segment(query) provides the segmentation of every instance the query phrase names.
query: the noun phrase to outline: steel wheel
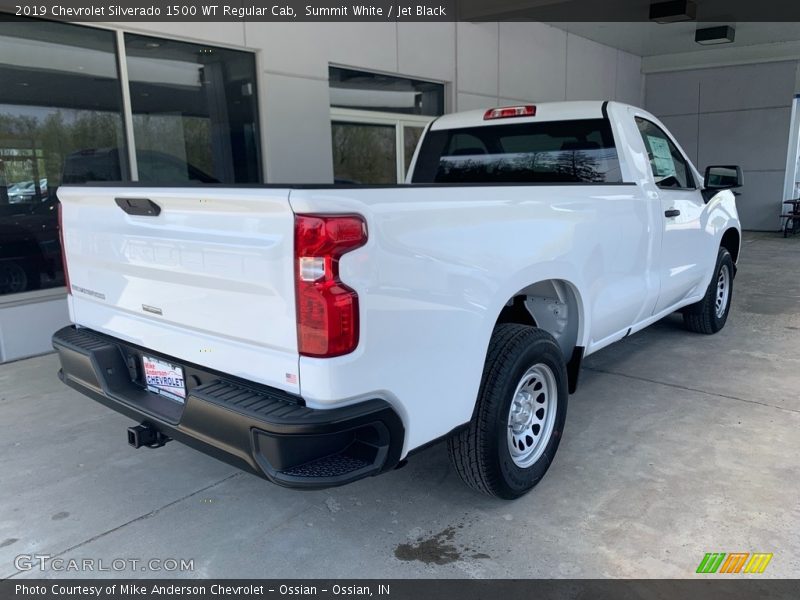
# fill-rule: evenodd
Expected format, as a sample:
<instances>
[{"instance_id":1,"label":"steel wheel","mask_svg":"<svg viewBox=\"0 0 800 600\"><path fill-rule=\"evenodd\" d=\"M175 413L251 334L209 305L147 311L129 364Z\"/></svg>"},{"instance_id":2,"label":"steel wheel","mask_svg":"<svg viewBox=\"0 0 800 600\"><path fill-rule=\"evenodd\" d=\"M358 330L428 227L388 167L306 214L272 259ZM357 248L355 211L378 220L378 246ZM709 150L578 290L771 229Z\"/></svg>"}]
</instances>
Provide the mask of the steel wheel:
<instances>
[{"instance_id":1,"label":"steel wheel","mask_svg":"<svg viewBox=\"0 0 800 600\"><path fill-rule=\"evenodd\" d=\"M730 292L730 268L726 265L722 265L718 276L716 293L715 298L715 313L717 318L722 318L726 311Z\"/></svg>"},{"instance_id":2,"label":"steel wheel","mask_svg":"<svg viewBox=\"0 0 800 600\"><path fill-rule=\"evenodd\" d=\"M539 363L527 370L518 383L509 410L507 426L507 439L509 451L513 461L519 468L527 468L536 462L544 451L552 434L557 410L558 394L555 377L552 370L546 365Z\"/></svg>"},{"instance_id":3,"label":"steel wheel","mask_svg":"<svg viewBox=\"0 0 800 600\"><path fill-rule=\"evenodd\" d=\"M686 307L682 311L686 328L690 331L708 335L716 333L722 329L726 324L732 299L735 269L734 263L730 253L726 248L722 247L718 251L718 255L715 269L716 277L711 278L702 300Z\"/></svg>"},{"instance_id":4,"label":"steel wheel","mask_svg":"<svg viewBox=\"0 0 800 600\"><path fill-rule=\"evenodd\" d=\"M552 464L560 442L568 405L568 378L563 352L551 334L538 328L514 323L501 323L496 326L491 337L473 417L466 427L459 428L448 439L448 449L452 463L462 480L475 490L504 499L519 498L538 484Z\"/></svg>"}]
</instances>

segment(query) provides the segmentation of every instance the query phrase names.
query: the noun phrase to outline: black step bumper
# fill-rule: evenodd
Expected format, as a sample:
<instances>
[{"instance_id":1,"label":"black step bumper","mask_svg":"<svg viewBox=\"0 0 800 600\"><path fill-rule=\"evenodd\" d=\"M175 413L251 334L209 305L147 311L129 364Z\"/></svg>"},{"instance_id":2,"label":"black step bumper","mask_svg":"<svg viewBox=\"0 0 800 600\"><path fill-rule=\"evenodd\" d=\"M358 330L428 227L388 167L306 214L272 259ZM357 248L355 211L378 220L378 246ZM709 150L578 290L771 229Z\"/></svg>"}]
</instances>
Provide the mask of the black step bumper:
<instances>
[{"instance_id":1,"label":"black step bumper","mask_svg":"<svg viewBox=\"0 0 800 600\"><path fill-rule=\"evenodd\" d=\"M55 332L52 342L61 360L60 378L64 383L103 404L139 422L148 424L163 434L240 468L287 487L320 488L341 485L392 469L399 463L404 437L403 421L385 400L373 399L344 407L322 410L308 408L302 398L277 389L241 380L172 358L87 329L70 326ZM183 366L187 385L187 401L183 404L148 391L143 384L140 359L144 353Z\"/></svg>"}]
</instances>

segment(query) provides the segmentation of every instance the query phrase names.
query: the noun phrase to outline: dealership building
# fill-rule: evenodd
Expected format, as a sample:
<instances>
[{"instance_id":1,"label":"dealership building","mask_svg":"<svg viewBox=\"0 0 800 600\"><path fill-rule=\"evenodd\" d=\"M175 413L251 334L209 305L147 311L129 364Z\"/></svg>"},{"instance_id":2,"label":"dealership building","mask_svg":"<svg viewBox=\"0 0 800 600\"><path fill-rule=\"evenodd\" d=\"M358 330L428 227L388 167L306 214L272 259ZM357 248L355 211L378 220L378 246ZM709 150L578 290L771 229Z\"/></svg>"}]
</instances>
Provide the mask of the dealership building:
<instances>
[{"instance_id":1,"label":"dealership building","mask_svg":"<svg viewBox=\"0 0 800 600\"><path fill-rule=\"evenodd\" d=\"M66 293L59 252L56 192L59 185L99 181L137 181L155 184L208 183L402 183L418 138L429 121L444 113L503 105L570 100L613 100L643 106L667 125L701 172L707 164L741 164L746 182L737 201L745 230L778 231L783 199L798 197L796 98L800 60L800 23L738 23L706 45L697 42L698 23L380 22L276 23L251 21L174 23L162 22L73 24L11 17L0 20L0 363L49 351L51 333L67 322Z\"/></svg>"}]
</instances>

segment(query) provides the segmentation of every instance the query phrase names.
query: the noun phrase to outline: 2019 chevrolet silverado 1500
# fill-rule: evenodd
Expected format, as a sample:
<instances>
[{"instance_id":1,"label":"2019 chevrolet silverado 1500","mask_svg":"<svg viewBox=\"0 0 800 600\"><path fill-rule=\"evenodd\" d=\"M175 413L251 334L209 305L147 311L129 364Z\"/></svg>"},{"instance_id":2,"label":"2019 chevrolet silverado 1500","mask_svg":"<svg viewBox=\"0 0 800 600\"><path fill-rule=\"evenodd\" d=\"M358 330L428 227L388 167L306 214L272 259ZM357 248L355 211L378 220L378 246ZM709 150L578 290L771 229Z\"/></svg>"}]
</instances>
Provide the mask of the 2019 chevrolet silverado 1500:
<instances>
[{"instance_id":1,"label":"2019 chevrolet silverado 1500","mask_svg":"<svg viewBox=\"0 0 800 600\"><path fill-rule=\"evenodd\" d=\"M715 334L727 321L741 231L731 188L742 185L738 167L709 167L702 178L658 119L639 108L613 102L564 102L501 108L441 116L428 127L414 155L407 185L381 186L140 187L62 186L59 191L72 325L54 334L63 382L141 423L127 431L131 445L158 447L172 437L287 487L321 487L339 485L395 468L409 453L445 436L454 467L469 486L506 499L520 496L538 483L553 460L565 423L568 394L575 389L582 358L680 309L689 331Z\"/></svg>"}]
</instances>

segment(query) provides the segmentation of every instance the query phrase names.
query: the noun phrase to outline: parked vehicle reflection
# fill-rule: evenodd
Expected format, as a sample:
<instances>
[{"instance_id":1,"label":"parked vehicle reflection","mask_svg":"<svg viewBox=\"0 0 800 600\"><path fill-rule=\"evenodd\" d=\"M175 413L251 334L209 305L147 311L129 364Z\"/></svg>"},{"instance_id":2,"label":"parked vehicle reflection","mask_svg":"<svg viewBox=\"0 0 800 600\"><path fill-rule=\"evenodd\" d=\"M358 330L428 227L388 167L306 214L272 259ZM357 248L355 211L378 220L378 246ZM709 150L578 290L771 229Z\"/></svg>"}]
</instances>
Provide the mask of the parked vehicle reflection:
<instances>
[{"instance_id":1,"label":"parked vehicle reflection","mask_svg":"<svg viewBox=\"0 0 800 600\"><path fill-rule=\"evenodd\" d=\"M50 196L39 202L0 205L0 294L15 293L39 289L43 287L57 287L63 285L64 280L62 271L58 233L57 202L55 196Z\"/></svg>"},{"instance_id":2,"label":"parked vehicle reflection","mask_svg":"<svg viewBox=\"0 0 800 600\"><path fill-rule=\"evenodd\" d=\"M48 186L48 177L15 182L6 186L0 186L0 295L64 286L64 281L58 227L57 186ZM89 182L117 182L123 180L119 148L89 148L70 153L64 161L61 184L79 184ZM139 181L162 184L169 183L220 183L217 179L200 169L179 158L163 152L145 150L138 153Z\"/></svg>"},{"instance_id":3,"label":"parked vehicle reflection","mask_svg":"<svg viewBox=\"0 0 800 600\"><path fill-rule=\"evenodd\" d=\"M219 180L184 160L166 153L150 150L139 150L137 154L139 181L150 183L219 183ZM116 148L92 148L78 151L67 156L65 161L62 182L66 184L106 181L121 181L120 151Z\"/></svg>"}]
</instances>

